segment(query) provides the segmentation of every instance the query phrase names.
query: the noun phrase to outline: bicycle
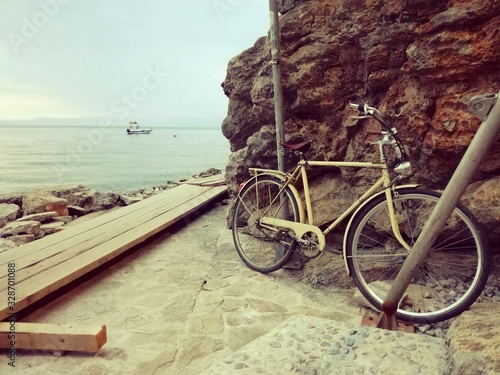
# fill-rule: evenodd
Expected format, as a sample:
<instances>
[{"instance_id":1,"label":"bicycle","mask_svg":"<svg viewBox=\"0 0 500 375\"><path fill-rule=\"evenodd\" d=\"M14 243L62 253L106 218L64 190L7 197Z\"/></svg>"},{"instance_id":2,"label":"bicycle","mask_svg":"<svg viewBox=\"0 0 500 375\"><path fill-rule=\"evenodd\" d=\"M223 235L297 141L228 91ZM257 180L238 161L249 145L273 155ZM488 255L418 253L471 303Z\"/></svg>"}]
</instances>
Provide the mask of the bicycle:
<instances>
[{"instance_id":1,"label":"bicycle","mask_svg":"<svg viewBox=\"0 0 500 375\"><path fill-rule=\"evenodd\" d=\"M397 185L399 181L411 175L411 165L403 144L395 128L391 128L376 108L350 103L349 107L358 109L361 114L354 118L373 118L382 126L377 143L381 162L309 161L304 156L311 145L311 141L282 145L282 151L300 156L299 161L292 171L287 173L279 171L259 168L250 168L251 178L241 187L233 206L232 225L233 240L238 254L244 263L253 270L265 273L276 271L285 265L297 250L304 258L315 258L325 250L327 234L350 216L344 235L343 256L347 271L364 297L379 311L389 289L439 198L441 193L421 188L416 184ZM413 274L412 280L399 304L395 318L412 323L432 323L450 319L467 309L481 293L489 275L490 253L482 231L477 221L469 210L459 203L455 208L443 229L433 244L425 260ZM324 167L353 168L372 168L381 171L381 177L341 215L323 230L314 224L307 169ZM394 162L389 166L386 150L390 146L394 151ZM300 178L305 204L297 187Z\"/></svg>"}]
</instances>

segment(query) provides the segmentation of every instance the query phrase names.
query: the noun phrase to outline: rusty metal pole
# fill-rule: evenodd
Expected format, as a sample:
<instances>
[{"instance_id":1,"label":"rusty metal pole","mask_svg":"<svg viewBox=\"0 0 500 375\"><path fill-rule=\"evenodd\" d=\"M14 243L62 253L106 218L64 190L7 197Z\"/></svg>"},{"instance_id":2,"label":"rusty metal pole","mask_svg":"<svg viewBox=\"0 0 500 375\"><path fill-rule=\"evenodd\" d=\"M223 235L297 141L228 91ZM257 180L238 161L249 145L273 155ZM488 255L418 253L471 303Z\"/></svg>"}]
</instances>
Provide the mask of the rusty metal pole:
<instances>
[{"instance_id":1,"label":"rusty metal pole","mask_svg":"<svg viewBox=\"0 0 500 375\"><path fill-rule=\"evenodd\" d=\"M477 115L484 120L478 130L437 204L430 216L408 257L404 263L389 291L382 305L382 312L377 327L393 330L397 330L397 323L395 317L399 302L411 281L413 271L416 270L428 253L430 247L436 238L466 189L473 175L481 162L495 141L500 131L500 100L496 100L500 94L472 98L468 107ZM489 108L479 108L487 104Z\"/></svg>"},{"instance_id":2,"label":"rusty metal pole","mask_svg":"<svg viewBox=\"0 0 500 375\"><path fill-rule=\"evenodd\" d=\"M281 144L285 142L283 119L283 98L281 78L280 59L281 59L280 46L279 16L278 13L278 0L269 0L270 31L271 53L271 58L273 77L274 101L276 134L278 169L283 172L286 170L285 159L281 151Z\"/></svg>"}]
</instances>

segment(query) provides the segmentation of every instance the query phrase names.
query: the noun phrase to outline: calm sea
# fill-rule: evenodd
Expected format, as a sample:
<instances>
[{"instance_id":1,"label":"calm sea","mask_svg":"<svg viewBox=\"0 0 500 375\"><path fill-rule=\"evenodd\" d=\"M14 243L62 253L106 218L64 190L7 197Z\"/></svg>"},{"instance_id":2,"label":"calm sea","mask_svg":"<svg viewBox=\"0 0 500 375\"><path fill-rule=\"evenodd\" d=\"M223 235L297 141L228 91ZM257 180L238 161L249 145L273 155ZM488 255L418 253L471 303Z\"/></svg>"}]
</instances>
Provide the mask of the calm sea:
<instances>
[{"instance_id":1,"label":"calm sea","mask_svg":"<svg viewBox=\"0 0 500 375\"><path fill-rule=\"evenodd\" d=\"M219 128L180 128L155 127L150 135L126 135L126 127L114 127L102 128L98 127L22 126L1 126L0 131L0 147L2 160L0 164L0 193L23 192L34 188L67 184L82 184L87 187L105 191L110 190L121 192L144 188L151 189L170 180L174 181L191 176L213 167L224 170L229 154L229 145Z\"/></svg>"}]
</instances>

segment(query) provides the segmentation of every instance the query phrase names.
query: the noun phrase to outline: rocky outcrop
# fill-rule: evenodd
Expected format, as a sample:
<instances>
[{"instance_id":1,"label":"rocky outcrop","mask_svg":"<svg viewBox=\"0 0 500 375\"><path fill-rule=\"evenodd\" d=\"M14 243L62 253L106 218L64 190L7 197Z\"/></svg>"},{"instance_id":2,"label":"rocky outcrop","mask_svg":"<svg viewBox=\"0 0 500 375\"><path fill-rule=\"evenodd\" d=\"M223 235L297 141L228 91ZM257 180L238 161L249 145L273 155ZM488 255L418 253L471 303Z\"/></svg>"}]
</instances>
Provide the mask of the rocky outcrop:
<instances>
[{"instance_id":1,"label":"rocky outcrop","mask_svg":"<svg viewBox=\"0 0 500 375\"><path fill-rule=\"evenodd\" d=\"M79 186L65 188L52 191L55 196L67 200L69 206L78 207L84 209L87 213L92 212L106 210L111 208L119 204L120 195L113 192L102 192L79 185Z\"/></svg>"},{"instance_id":2,"label":"rocky outcrop","mask_svg":"<svg viewBox=\"0 0 500 375\"><path fill-rule=\"evenodd\" d=\"M490 243L493 249L498 251L500 240L500 176L499 176L483 181L479 181L471 184L464 195L463 200L464 204L472 211L484 227L489 235Z\"/></svg>"},{"instance_id":3,"label":"rocky outcrop","mask_svg":"<svg viewBox=\"0 0 500 375\"><path fill-rule=\"evenodd\" d=\"M0 252L2 252L18 246L18 244L17 244L13 241L0 238Z\"/></svg>"},{"instance_id":4,"label":"rocky outcrop","mask_svg":"<svg viewBox=\"0 0 500 375\"><path fill-rule=\"evenodd\" d=\"M20 210L19 206L18 206L14 204L8 204L2 203L4 204L0 204L0 228L4 226L7 222L14 220L19 216Z\"/></svg>"},{"instance_id":5,"label":"rocky outcrop","mask_svg":"<svg viewBox=\"0 0 500 375\"><path fill-rule=\"evenodd\" d=\"M9 220L4 226L0 228L0 251L2 251L10 248L14 245L21 245L35 240L41 238L45 235L54 232L50 232L44 228L45 223L52 223L58 216L58 212L54 211L47 212L43 212L27 215ZM18 212L22 212L19 206L13 205L17 208ZM0 215L0 220L5 220L6 217Z\"/></svg>"},{"instance_id":6,"label":"rocky outcrop","mask_svg":"<svg viewBox=\"0 0 500 375\"><path fill-rule=\"evenodd\" d=\"M11 204L15 204L19 206L22 204L22 194L9 194L3 193L1 194L0 195L0 204L6 204L4 203Z\"/></svg>"},{"instance_id":7,"label":"rocky outcrop","mask_svg":"<svg viewBox=\"0 0 500 375\"><path fill-rule=\"evenodd\" d=\"M410 1L354 0L282 0L280 21L286 141L312 139L316 144L308 154L309 159L332 160L377 160L376 149L369 143L374 140L366 132L378 128L373 121L348 119L354 112L347 107L349 102L367 103L380 109L391 125L395 126L410 151L414 173L410 180L435 189L443 188L453 173L481 122L467 110L467 101L475 95L496 92L500 89L498 34L500 23L497 0ZM248 178L248 167L277 168L276 153L272 78L269 40L261 37L253 46L231 60L222 87L229 99L228 114L222 125L223 134L229 139L232 151L226 170L226 176L231 192L236 192L240 183ZM368 171L347 169L312 175L316 215L319 225L327 218L337 214L358 195L363 186L373 178ZM481 222L486 225L492 242L500 240L499 207L500 143L498 139L475 177L465 198Z\"/></svg>"},{"instance_id":8,"label":"rocky outcrop","mask_svg":"<svg viewBox=\"0 0 500 375\"><path fill-rule=\"evenodd\" d=\"M45 232L43 233L46 234L51 234L56 233L60 231L64 230L64 223L59 221L55 221L57 222L46 223L48 224L42 224L40 227L41 231Z\"/></svg>"},{"instance_id":9,"label":"rocky outcrop","mask_svg":"<svg viewBox=\"0 0 500 375\"><path fill-rule=\"evenodd\" d=\"M43 212L35 214L25 215L17 220L18 221L37 221L42 223L53 219L58 216L58 212L54 211L50 211L46 212Z\"/></svg>"},{"instance_id":10,"label":"rocky outcrop","mask_svg":"<svg viewBox=\"0 0 500 375\"><path fill-rule=\"evenodd\" d=\"M16 245L21 245L38 239L46 235L58 232L64 229L65 224L90 212L104 210L120 205L120 196L112 192L100 192L80 186L61 187L37 191L33 191L20 195L9 196L5 194L0 197L0 252Z\"/></svg>"},{"instance_id":11,"label":"rocky outcrop","mask_svg":"<svg viewBox=\"0 0 500 375\"><path fill-rule=\"evenodd\" d=\"M0 229L0 236L5 237L12 236L22 234L33 234L37 238L41 238L44 234L40 228L40 222L36 221L13 221L15 222L10 222Z\"/></svg>"},{"instance_id":12,"label":"rocky outcrop","mask_svg":"<svg viewBox=\"0 0 500 375\"><path fill-rule=\"evenodd\" d=\"M23 197L22 209L25 214L36 214L43 213L48 211L52 211L57 212L58 215L63 216L68 215L68 204L67 200L60 198L56 197L49 192L45 191L38 191L26 193Z\"/></svg>"},{"instance_id":13,"label":"rocky outcrop","mask_svg":"<svg viewBox=\"0 0 500 375\"><path fill-rule=\"evenodd\" d=\"M500 336L500 304L496 303L475 303L470 310L465 312L453 322L447 334L447 339L449 344L450 374L468 375L487 374L500 374L500 352L498 344L498 340Z\"/></svg>"}]
</instances>

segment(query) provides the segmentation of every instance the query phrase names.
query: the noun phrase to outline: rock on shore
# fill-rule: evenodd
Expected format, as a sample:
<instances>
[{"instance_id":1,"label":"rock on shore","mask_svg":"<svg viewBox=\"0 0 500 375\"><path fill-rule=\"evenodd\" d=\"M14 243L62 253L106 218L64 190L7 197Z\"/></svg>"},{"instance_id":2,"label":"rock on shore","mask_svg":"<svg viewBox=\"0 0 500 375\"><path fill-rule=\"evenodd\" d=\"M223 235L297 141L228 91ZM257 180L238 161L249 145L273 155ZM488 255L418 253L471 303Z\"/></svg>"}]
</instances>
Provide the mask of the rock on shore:
<instances>
[{"instance_id":1,"label":"rock on shore","mask_svg":"<svg viewBox=\"0 0 500 375\"><path fill-rule=\"evenodd\" d=\"M22 194L12 195L6 194L0 195L0 251L36 240L48 234L54 233L64 229L65 224L82 215L92 211L98 211L110 208L119 204L119 195L112 193L102 193L80 186L64 187L32 191Z\"/></svg>"},{"instance_id":2,"label":"rock on shore","mask_svg":"<svg viewBox=\"0 0 500 375\"><path fill-rule=\"evenodd\" d=\"M116 207L129 205L176 186L177 182L170 181L154 187L150 190L142 189L121 194L110 191L102 192L79 185L75 186L62 186L30 191L23 194L0 194L0 252L7 249L33 241L46 235L63 230L67 223L77 218L93 212L108 210ZM220 170L212 168L193 177L204 177L221 173Z\"/></svg>"}]
</instances>

